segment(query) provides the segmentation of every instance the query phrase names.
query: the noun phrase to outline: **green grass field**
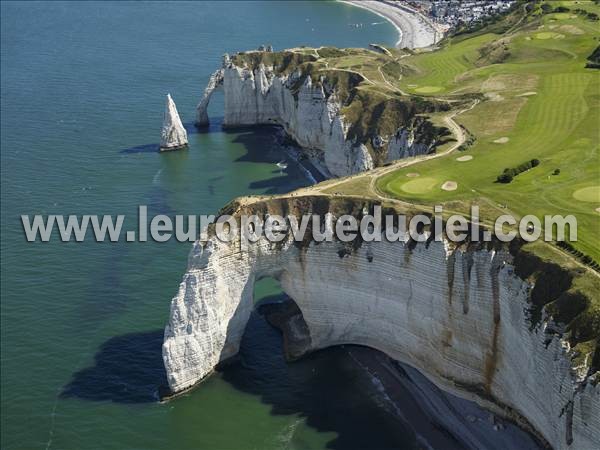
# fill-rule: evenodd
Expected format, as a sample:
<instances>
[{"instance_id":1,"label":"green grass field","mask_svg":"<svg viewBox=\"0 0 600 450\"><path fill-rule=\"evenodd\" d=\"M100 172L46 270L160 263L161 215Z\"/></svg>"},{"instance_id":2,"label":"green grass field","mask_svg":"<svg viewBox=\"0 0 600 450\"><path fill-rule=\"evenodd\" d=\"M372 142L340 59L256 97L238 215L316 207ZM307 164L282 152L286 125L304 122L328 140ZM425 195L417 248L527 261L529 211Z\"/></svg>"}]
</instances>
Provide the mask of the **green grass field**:
<instances>
[{"instance_id":1,"label":"green grass field","mask_svg":"<svg viewBox=\"0 0 600 450\"><path fill-rule=\"evenodd\" d=\"M490 33L450 40L438 51L420 53L400 59L406 74L396 83L401 90L423 96L452 99L468 94L482 96L482 101L475 108L455 117L477 140L465 152L457 152L390 173L378 180L378 189L398 198L421 204L452 202L454 206L462 204L466 210L470 202L484 202L498 207L499 214L510 210L518 216L534 214L540 217L547 214L575 215L578 222L578 242L572 244L578 249L600 262L600 154L600 70L585 68L586 59L599 44L600 24L575 13L548 14L544 15L534 13L526 18L512 32L500 35ZM510 184L495 183L496 177L506 168L514 167L534 158L540 159L540 165L515 177ZM600 7L592 2L561 2L571 9L580 8L600 14ZM457 181L458 189L446 192L440 188L447 181ZM407 177L407 173L419 172L420 178ZM457 157L471 155L469 161L458 161ZM553 174L556 169L561 169L558 175ZM551 2L554 7L560 2Z\"/></svg>"}]
</instances>

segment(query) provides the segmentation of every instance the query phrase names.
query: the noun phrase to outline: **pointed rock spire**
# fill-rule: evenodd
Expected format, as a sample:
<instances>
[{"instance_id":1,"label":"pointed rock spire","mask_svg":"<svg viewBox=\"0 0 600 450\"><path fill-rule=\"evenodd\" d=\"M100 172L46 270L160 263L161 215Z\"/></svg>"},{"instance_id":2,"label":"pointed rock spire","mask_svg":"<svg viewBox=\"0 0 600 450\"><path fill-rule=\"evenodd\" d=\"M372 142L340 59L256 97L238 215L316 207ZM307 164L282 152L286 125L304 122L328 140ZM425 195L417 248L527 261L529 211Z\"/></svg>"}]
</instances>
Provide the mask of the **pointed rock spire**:
<instances>
[{"instance_id":1,"label":"pointed rock spire","mask_svg":"<svg viewBox=\"0 0 600 450\"><path fill-rule=\"evenodd\" d=\"M181 149L186 147L188 143L187 133L182 124L175 104L169 93L167 94L165 110L161 134L160 151L164 151Z\"/></svg>"}]
</instances>

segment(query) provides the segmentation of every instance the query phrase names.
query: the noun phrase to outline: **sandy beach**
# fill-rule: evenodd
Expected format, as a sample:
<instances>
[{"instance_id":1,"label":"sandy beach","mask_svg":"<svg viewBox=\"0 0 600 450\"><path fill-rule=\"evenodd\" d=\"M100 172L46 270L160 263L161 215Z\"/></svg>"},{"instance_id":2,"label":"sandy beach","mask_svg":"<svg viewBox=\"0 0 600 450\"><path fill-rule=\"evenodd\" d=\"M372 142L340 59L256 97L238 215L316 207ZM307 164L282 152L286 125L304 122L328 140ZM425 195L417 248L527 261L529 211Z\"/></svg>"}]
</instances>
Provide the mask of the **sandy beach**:
<instances>
[{"instance_id":1,"label":"sandy beach","mask_svg":"<svg viewBox=\"0 0 600 450\"><path fill-rule=\"evenodd\" d=\"M346 3L368 10L387 20L395 26L398 31L400 36L396 46L400 48L409 48L411 49L431 46L437 42L443 37L425 17L408 7L396 2L389 2L370 0L356 1L358 0L340 0Z\"/></svg>"}]
</instances>

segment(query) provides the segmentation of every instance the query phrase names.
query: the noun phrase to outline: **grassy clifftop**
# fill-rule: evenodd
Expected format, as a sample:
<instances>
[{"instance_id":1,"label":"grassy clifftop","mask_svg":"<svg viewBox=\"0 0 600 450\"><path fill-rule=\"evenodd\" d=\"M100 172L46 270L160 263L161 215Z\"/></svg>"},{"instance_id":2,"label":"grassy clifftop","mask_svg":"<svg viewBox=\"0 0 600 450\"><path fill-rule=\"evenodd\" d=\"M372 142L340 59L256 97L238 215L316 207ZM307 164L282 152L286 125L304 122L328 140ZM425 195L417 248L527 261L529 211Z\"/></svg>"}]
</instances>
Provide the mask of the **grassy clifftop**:
<instances>
[{"instance_id":1,"label":"grassy clifftop","mask_svg":"<svg viewBox=\"0 0 600 450\"><path fill-rule=\"evenodd\" d=\"M523 1L507 16L473 33L462 33L445 39L437 50L410 52L380 46L376 49L298 48L280 52L245 52L233 56L234 63L251 68L264 64L278 74L298 74L297 89L308 76L315 82L323 82L327 92L336 92L343 104L342 112L350 126L350 137L368 146L378 166L384 162L372 144L375 135L390 136L400 127L418 128L423 138L436 140L438 153L446 147L450 114L461 126L466 142L455 152L405 167L381 177L377 183L378 192L393 198L420 204L447 203L455 210L466 211L473 202L497 214L509 212L517 217L532 214L541 217L548 214L575 215L578 221L578 242L572 242L572 249L600 262L600 248L597 237L600 233L600 74L593 64L600 39L600 5L592 1L575 1ZM508 183L497 183L498 177L507 169L518 167L531 160L539 160L539 165L519 174ZM442 188L449 181L456 187L452 190ZM456 126L452 131L455 138L459 138Z\"/></svg>"},{"instance_id":2,"label":"grassy clifftop","mask_svg":"<svg viewBox=\"0 0 600 450\"><path fill-rule=\"evenodd\" d=\"M401 60L401 65L407 68L397 85L408 93L450 99L467 94L478 95L482 101L469 111L457 116L455 120L469 130L473 144L464 152L430 160L387 175L378 182L379 190L390 196L420 203L452 203L457 210L474 202L493 207L498 212L512 212L516 217L533 214L539 217L548 214L575 215L578 221L578 241L571 243L575 249L600 262L600 154L600 71L589 67L588 58L599 45L600 26L593 16L600 13L600 6L590 1L524 2L511 17L511 25L503 27L500 23L471 35L460 35L447 39L439 50L411 55ZM510 183L497 183L497 178L505 169L517 167L533 159L539 160L539 165L514 177ZM457 182L457 190L442 190L442 185L449 180ZM409 177L417 173L420 181Z\"/></svg>"}]
</instances>

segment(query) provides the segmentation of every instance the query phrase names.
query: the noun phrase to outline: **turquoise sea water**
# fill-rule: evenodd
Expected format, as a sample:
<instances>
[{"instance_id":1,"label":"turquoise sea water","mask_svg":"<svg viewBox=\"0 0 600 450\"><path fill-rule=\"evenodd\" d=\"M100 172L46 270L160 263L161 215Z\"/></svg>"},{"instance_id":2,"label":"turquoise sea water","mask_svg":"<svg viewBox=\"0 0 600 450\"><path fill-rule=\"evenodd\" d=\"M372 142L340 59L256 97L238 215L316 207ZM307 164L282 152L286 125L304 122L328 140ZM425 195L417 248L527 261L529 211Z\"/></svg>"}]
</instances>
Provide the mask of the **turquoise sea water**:
<instances>
[{"instance_id":1,"label":"turquoise sea water","mask_svg":"<svg viewBox=\"0 0 600 450\"><path fill-rule=\"evenodd\" d=\"M309 183L293 164L283 173L273 164L282 157L270 131L221 132L218 119L222 114L222 99L217 96L209 112L216 120L207 132L193 129L194 110L210 74L219 65L222 54L270 43L277 49L301 45L365 46L372 41L393 44L397 39L394 28L369 12L334 2L235 2L197 3L1 2L1 378L1 448L6 449L151 449L165 448L238 449L390 447L412 448L413 439L394 418L378 406L377 390L341 349L330 349L288 366L282 361L280 335L257 316L251 320L241 353L241 362L218 373L193 392L163 405L156 401L157 387L165 382L160 349L170 301L185 269L189 243L60 243L26 243L20 222L20 214L127 214L126 229L135 225L138 204L148 204L150 214L211 214L234 197L242 194L286 191ZM156 153L166 92L171 92L190 134L190 150L168 154ZM277 293L277 287L265 281L256 288L259 297Z\"/></svg>"}]
</instances>

